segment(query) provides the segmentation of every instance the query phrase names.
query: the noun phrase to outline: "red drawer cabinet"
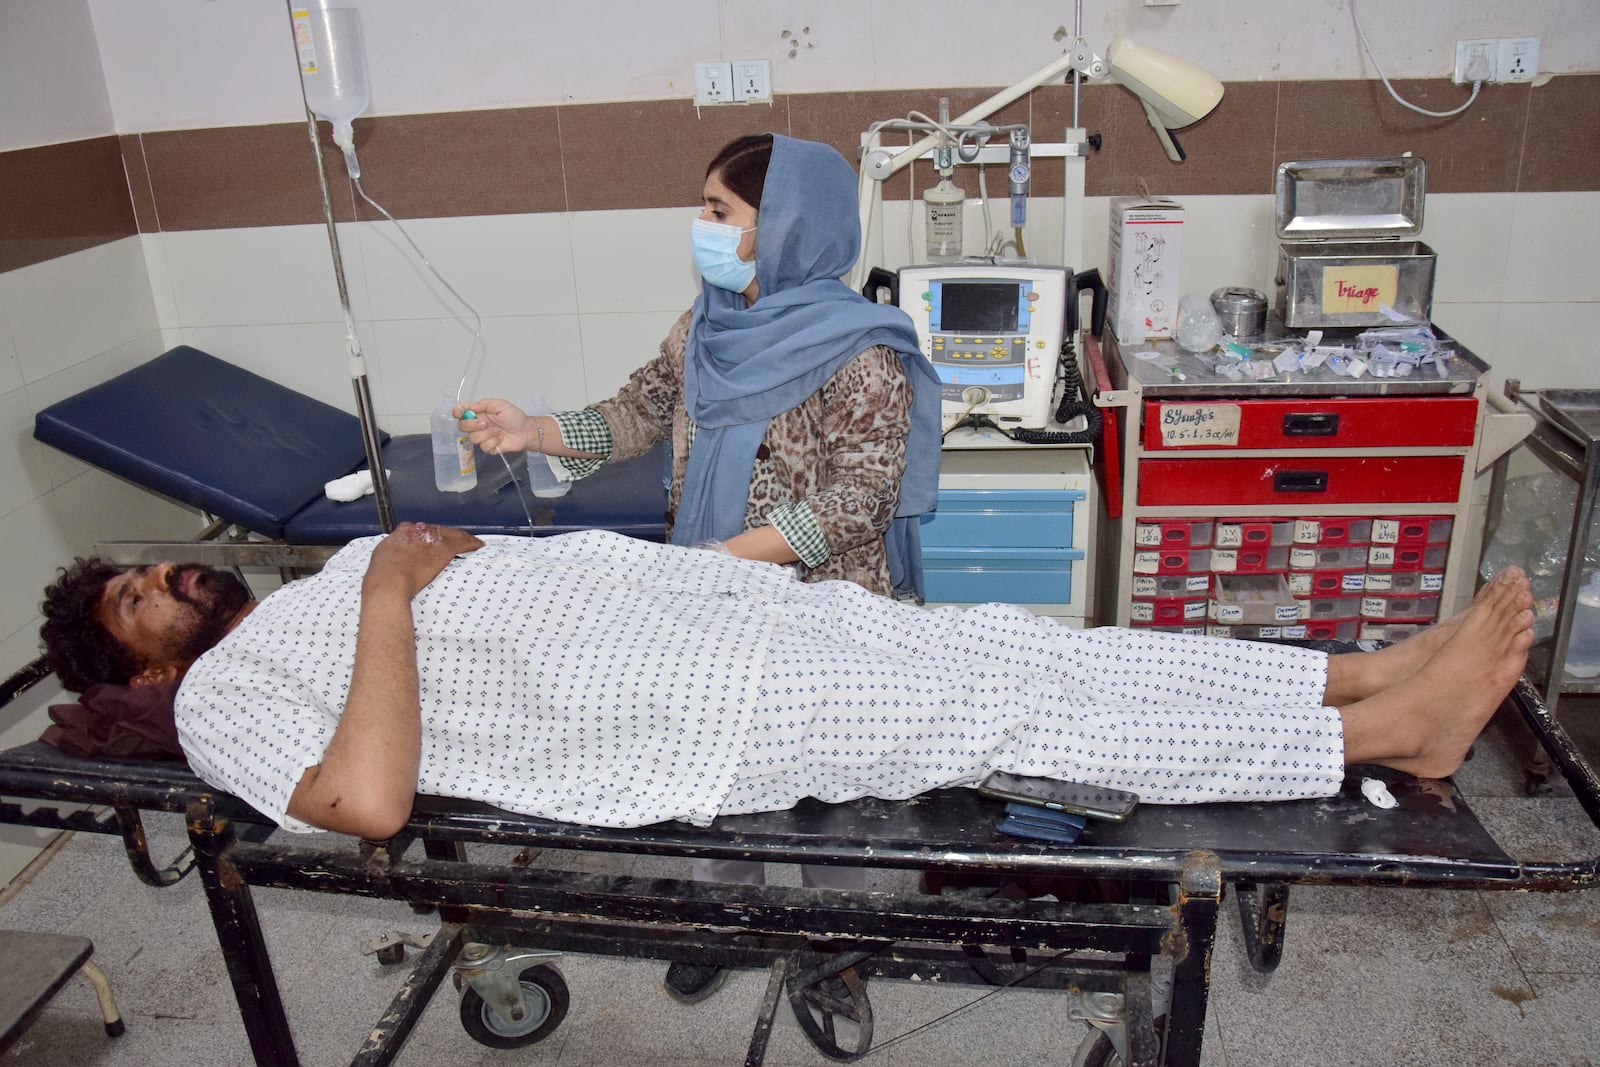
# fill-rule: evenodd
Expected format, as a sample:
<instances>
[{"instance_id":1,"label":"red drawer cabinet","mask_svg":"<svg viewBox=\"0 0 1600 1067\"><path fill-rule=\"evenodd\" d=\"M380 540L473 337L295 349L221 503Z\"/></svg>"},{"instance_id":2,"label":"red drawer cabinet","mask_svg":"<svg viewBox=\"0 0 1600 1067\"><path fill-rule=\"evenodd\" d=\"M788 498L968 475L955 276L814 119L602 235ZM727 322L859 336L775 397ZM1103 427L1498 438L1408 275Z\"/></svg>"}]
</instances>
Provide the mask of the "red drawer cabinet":
<instances>
[{"instance_id":1,"label":"red drawer cabinet","mask_svg":"<svg viewBox=\"0 0 1600 1067\"><path fill-rule=\"evenodd\" d=\"M1451 456L1297 457L1158 459L1140 461L1137 501L1142 506L1194 506L1271 505L1311 514L1328 505L1367 503L1454 503L1460 493L1463 459Z\"/></svg>"},{"instance_id":2,"label":"red drawer cabinet","mask_svg":"<svg viewBox=\"0 0 1600 1067\"><path fill-rule=\"evenodd\" d=\"M1474 439L1479 402L1472 395L1417 398L1407 403L1403 419L1396 419L1394 398L1360 398L1145 400L1143 418L1144 449L1149 450L1222 447L1272 450L1383 447L1469 447Z\"/></svg>"},{"instance_id":3,"label":"red drawer cabinet","mask_svg":"<svg viewBox=\"0 0 1600 1067\"><path fill-rule=\"evenodd\" d=\"M1445 378L1430 373L1404 378L1338 378L1330 368L1265 379L1220 374L1215 353L1203 359L1165 340L1143 343L1137 350L1157 349L1157 359L1124 358L1112 334L1083 343L1085 381L1094 382L1094 401L1107 411L1106 476L1108 513L1098 545L1098 623L1187 623L1196 610L1183 596L1208 574L1231 581L1279 574L1300 609L1299 633L1353 638L1360 629L1400 638L1449 610L1474 586L1474 568L1463 545L1485 411L1488 368L1459 344ZM1248 636L1265 625L1297 629L1287 618L1236 618L1232 609L1208 612L1207 631Z\"/></svg>"}]
</instances>

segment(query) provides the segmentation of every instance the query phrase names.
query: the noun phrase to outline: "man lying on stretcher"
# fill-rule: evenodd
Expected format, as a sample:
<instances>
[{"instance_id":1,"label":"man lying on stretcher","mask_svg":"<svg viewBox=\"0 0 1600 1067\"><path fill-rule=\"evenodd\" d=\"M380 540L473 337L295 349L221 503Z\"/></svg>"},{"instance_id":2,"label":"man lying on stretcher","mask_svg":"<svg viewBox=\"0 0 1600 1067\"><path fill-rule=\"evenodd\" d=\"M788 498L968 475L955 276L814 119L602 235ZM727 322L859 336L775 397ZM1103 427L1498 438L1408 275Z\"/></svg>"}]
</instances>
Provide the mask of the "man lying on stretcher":
<instances>
[{"instance_id":1,"label":"man lying on stretcher","mask_svg":"<svg viewBox=\"0 0 1600 1067\"><path fill-rule=\"evenodd\" d=\"M1428 778L1450 775L1522 670L1533 635L1528 579L1511 567L1485 586L1464 613L1382 651L1330 655L1295 647L1111 628L1072 631L1008 604L929 610L878 597L850 583L801 584L778 566L594 531L538 539L477 537L455 529L404 523L393 534L349 544L316 576L291 583L256 604L230 572L167 564L123 570L81 559L46 591L42 634L53 670L74 690L98 681L141 685L183 679L175 705L180 736L195 772L292 829L324 828L381 840L402 828L417 792L477 800L554 820L617 827L785 808L810 795L832 803L866 795L902 799L936 787L976 783L993 769L1117 787L1154 803L1307 798L1337 793L1347 763L1375 763Z\"/></svg>"}]
</instances>

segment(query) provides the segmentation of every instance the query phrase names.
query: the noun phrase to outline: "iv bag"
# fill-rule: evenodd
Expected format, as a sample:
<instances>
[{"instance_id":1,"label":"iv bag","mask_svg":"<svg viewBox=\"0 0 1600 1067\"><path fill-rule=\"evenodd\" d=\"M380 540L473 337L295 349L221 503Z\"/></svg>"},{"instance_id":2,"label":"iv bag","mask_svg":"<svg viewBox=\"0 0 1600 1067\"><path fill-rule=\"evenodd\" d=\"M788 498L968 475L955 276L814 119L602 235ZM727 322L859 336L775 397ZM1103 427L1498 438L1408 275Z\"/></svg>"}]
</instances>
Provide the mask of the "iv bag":
<instances>
[{"instance_id":1,"label":"iv bag","mask_svg":"<svg viewBox=\"0 0 1600 1067\"><path fill-rule=\"evenodd\" d=\"M312 113L333 125L335 143L348 151L352 143L351 121L369 106L369 93L358 11L335 0L317 0L304 8L294 8L293 23L306 102Z\"/></svg>"}]
</instances>

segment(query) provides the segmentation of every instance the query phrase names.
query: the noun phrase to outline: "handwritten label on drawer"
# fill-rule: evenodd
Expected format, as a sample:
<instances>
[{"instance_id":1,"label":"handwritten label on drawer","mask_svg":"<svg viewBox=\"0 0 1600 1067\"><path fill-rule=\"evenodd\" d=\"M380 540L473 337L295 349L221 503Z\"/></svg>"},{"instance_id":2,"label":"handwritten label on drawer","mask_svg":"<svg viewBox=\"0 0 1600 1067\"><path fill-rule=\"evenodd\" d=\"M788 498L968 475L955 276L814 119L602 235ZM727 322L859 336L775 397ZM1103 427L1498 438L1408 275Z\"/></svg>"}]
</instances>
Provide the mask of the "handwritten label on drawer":
<instances>
[{"instance_id":1,"label":"handwritten label on drawer","mask_svg":"<svg viewBox=\"0 0 1600 1067\"><path fill-rule=\"evenodd\" d=\"M1237 446L1241 417L1241 407L1236 404L1164 404L1158 409L1163 447L1204 446Z\"/></svg>"}]
</instances>

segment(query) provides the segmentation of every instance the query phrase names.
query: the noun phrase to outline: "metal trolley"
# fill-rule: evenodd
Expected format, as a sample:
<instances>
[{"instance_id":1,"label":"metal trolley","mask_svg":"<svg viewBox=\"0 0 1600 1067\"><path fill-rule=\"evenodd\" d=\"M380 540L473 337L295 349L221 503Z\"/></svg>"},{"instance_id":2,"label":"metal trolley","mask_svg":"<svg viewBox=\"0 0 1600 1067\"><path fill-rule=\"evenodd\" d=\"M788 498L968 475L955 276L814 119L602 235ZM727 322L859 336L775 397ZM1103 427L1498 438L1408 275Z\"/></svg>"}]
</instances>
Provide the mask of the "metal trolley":
<instances>
[{"instance_id":1,"label":"metal trolley","mask_svg":"<svg viewBox=\"0 0 1600 1067\"><path fill-rule=\"evenodd\" d=\"M1141 808L1125 824L1100 823L1075 846L1052 847L998 834L999 805L968 790L943 790L902 802L804 803L790 811L722 818L705 829L674 822L635 829L604 829L548 822L479 805L422 796L400 837L357 844L333 834L311 847L276 844L262 816L193 776L181 762L82 760L37 742L0 753L0 794L44 803L104 806L106 813L0 803L0 822L120 835L136 875L151 886L165 886L198 869L254 1059L261 1066L298 1063L292 1033L251 893L259 886L399 900L438 909L440 921L395 998L350 1062L389 1064L446 976L461 993L460 1016L475 1040L503 1049L542 1040L562 1023L568 990L551 958L566 951L769 968L770 978L744 1062L760 1065L778 1007L787 999L807 1036L827 1057L848 1063L872 1049L873 1020L863 976L1058 989L1072 1018L1092 1024L1079 1059L1099 1063L1190 1065L1199 1064L1212 952L1226 886L1232 886L1253 967L1270 972L1282 956L1291 886L1297 883L1565 892L1593 886L1600 858L1568 863L1518 862L1497 844L1451 785L1365 767L1334 797L1313 801ZM960 894L852 892L567 872L467 860L469 842L661 856L731 858L896 868L957 875L1123 880L1130 892L1117 903L1058 902ZM1531 686L1522 682L1509 699L1600 826L1600 782ZM169 864L150 857L140 817L146 811L183 813L191 848ZM1400 804L1376 820L1355 785L1362 775L1382 777ZM1171 967L1170 991L1152 1004L1152 963L1161 958ZM5 683L4 701L43 675L37 667ZM406 951L398 941L385 949L392 962Z\"/></svg>"}]
</instances>

